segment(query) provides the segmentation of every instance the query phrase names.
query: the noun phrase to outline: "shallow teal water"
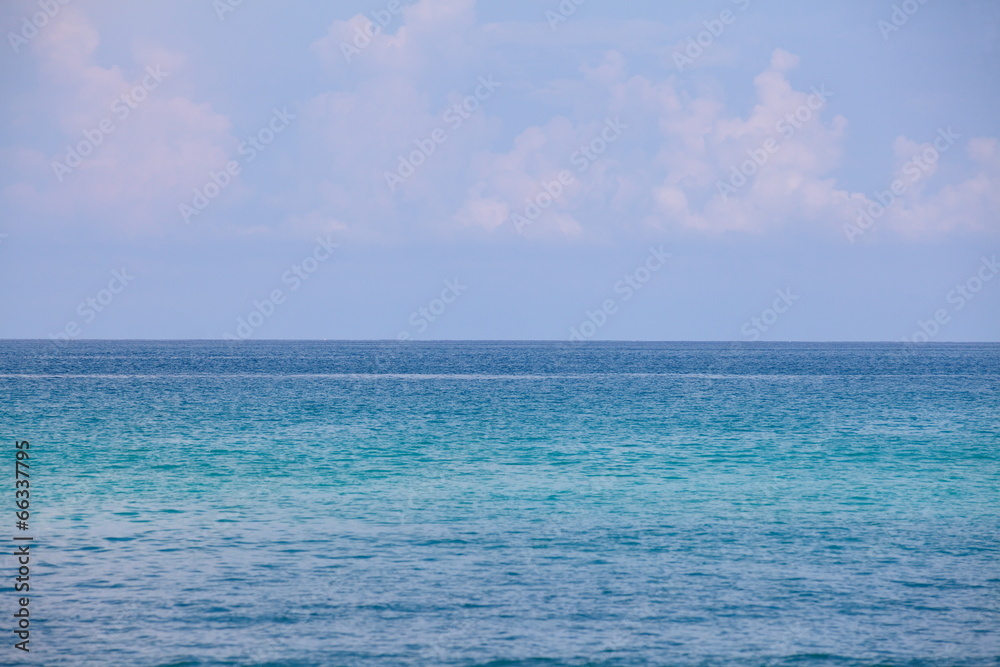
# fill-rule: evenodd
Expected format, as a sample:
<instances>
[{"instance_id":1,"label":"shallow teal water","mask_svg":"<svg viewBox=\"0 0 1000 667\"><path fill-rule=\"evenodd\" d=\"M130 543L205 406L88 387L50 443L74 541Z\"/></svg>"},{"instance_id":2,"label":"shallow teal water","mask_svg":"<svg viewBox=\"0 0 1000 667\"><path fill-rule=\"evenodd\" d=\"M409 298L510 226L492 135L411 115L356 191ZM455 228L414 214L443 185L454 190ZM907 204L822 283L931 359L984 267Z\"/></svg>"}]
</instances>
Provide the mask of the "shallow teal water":
<instances>
[{"instance_id":1,"label":"shallow teal water","mask_svg":"<svg viewBox=\"0 0 1000 667\"><path fill-rule=\"evenodd\" d=\"M32 441L35 545L32 664L191 665L754 665L1000 665L1000 345L891 345L552 343L343 343L77 342L59 349L49 342L0 342L3 433ZM13 609L13 592L0 601Z\"/></svg>"}]
</instances>

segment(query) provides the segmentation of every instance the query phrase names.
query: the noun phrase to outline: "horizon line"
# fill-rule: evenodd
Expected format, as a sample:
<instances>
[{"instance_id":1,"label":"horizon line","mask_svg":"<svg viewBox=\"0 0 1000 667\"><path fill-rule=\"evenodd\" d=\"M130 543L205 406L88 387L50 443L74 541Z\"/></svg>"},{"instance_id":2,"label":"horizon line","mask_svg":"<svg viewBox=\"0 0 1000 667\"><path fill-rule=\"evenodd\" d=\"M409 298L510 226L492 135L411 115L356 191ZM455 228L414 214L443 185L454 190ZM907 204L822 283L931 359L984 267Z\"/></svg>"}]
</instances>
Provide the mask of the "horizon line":
<instances>
[{"instance_id":1,"label":"horizon line","mask_svg":"<svg viewBox=\"0 0 1000 667\"><path fill-rule=\"evenodd\" d=\"M415 339L401 340L394 338L264 338L233 339L217 338L78 338L69 340L46 338L10 338L0 337L0 342L37 342L56 343L61 346L74 343L111 342L216 342L225 343L302 342L361 343L396 343L402 345L418 343L559 343L576 344L599 343L705 343L758 345L763 344L884 344L922 346L949 344L965 345L1000 344L1000 340L959 341L943 340L922 342L895 340L820 340L805 339L785 340L760 340L752 341L736 339L596 339L578 341L565 339L472 338L468 339Z\"/></svg>"}]
</instances>

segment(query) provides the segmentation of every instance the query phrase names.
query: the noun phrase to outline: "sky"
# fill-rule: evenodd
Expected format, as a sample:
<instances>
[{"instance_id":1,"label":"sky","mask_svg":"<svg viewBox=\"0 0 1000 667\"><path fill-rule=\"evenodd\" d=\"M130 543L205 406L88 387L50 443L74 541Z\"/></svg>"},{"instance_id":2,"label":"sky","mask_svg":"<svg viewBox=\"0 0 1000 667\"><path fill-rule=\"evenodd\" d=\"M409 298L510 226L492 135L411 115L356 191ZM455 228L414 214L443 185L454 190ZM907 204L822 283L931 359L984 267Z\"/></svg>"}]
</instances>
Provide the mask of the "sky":
<instances>
[{"instance_id":1,"label":"sky","mask_svg":"<svg viewBox=\"0 0 1000 667\"><path fill-rule=\"evenodd\" d=\"M1000 34L1000 2L980 0L846 0L842 2L530 0L423 0L322 3L213 0L130 3L119 0L6 0L0 8L0 338L75 339L406 339L854 341L1000 341Z\"/></svg>"}]
</instances>

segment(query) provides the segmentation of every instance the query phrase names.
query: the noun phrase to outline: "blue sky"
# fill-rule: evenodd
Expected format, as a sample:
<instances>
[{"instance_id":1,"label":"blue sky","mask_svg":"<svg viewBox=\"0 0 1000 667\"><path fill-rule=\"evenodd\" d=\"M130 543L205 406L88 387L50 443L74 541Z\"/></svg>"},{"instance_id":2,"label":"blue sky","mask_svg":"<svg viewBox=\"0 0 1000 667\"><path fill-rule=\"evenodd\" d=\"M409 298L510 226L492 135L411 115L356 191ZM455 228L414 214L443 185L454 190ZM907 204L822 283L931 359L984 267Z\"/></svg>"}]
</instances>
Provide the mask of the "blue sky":
<instances>
[{"instance_id":1,"label":"blue sky","mask_svg":"<svg viewBox=\"0 0 1000 667\"><path fill-rule=\"evenodd\" d=\"M0 338L204 338L790 340L1000 341L1000 233L999 4L980 0L810 3L721 0L717 2L420 0L416 2L267 3L260 0L181 0L167 4L92 0L12 0L0 8L0 115Z\"/></svg>"}]
</instances>

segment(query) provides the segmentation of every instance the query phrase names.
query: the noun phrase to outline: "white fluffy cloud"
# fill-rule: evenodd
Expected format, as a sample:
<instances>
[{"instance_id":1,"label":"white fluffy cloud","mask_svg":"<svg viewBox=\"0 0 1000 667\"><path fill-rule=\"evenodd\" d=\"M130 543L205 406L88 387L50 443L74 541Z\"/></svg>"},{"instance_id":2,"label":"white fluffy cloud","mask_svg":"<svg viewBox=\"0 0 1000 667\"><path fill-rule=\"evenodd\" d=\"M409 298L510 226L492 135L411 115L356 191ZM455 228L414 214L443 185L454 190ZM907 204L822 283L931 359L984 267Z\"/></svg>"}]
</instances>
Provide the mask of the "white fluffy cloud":
<instances>
[{"instance_id":1,"label":"white fluffy cloud","mask_svg":"<svg viewBox=\"0 0 1000 667\"><path fill-rule=\"evenodd\" d=\"M329 27L325 36L311 45L311 49L327 67L342 73L354 68L393 73L401 78L418 79L446 67L449 59L472 56L476 41L468 39L470 34L477 31L474 0L424 0L411 4L405 4L397 0L367 14L359 14L347 20L334 21Z\"/></svg>"},{"instance_id":2,"label":"white fluffy cloud","mask_svg":"<svg viewBox=\"0 0 1000 667\"><path fill-rule=\"evenodd\" d=\"M756 78L757 103L746 118L727 115L724 100L708 96L690 97L673 76L657 82L642 76L629 76L621 54L610 52L599 66L584 69L584 80L596 90L605 90L607 115L627 125L620 145L611 145L582 171L537 224L537 229L554 228L576 235L593 226L626 225L630 219L661 230L678 226L713 232L729 230L761 230L779 220L818 215L831 206L841 206L849 195L836 190L826 175L839 164L846 120L838 115L828 122L821 117L829 100L826 92L794 91L784 74L798 63L796 57L778 49L769 68ZM526 206L561 169L570 168L593 140L600 149L603 119L578 122L558 116L543 126L529 128L520 134L509 152L476 157L472 171L478 179L457 219L491 229L498 227L501 212L513 213ZM602 208L618 215L591 215Z\"/></svg>"},{"instance_id":3,"label":"white fluffy cloud","mask_svg":"<svg viewBox=\"0 0 1000 667\"><path fill-rule=\"evenodd\" d=\"M620 53L610 52L599 66L583 68L583 82L607 95L607 110L637 128L619 147L604 154L531 225L531 233L600 234L634 224L658 230L687 229L712 234L729 231L757 233L807 224L838 233L872 203L870 196L838 187L835 174L842 164L848 120L830 111L838 94L821 83L796 91L787 75L799 65L799 57L777 48L768 67L755 78L755 103L746 115L731 114L720 95L690 96L673 75L659 81L629 73ZM456 217L458 223L497 231L524 210L561 169L568 167L574 150L594 137L594 124L557 116L544 125L524 129L507 152L475 156L472 162L474 182ZM977 172L962 183L940 183L937 162L929 162L913 184L882 214L887 227L900 234L925 237L957 228L995 229L1000 176L997 140L979 138L968 141L967 152ZM899 172L913 155L930 147L900 137L892 147ZM941 154L939 159L960 158L958 148L951 155ZM887 184L901 175L887 173Z\"/></svg>"},{"instance_id":4,"label":"white fluffy cloud","mask_svg":"<svg viewBox=\"0 0 1000 667\"><path fill-rule=\"evenodd\" d=\"M903 179L906 187L884 207L874 191L853 192L839 181L850 127L846 115L836 113L842 91L828 90L823 81L798 86L800 57L777 48L753 80L753 98L740 110L721 83L710 85L712 66L699 67L699 84L669 68L649 69L617 50L591 44L603 57L585 57L576 70L551 64L568 47L538 34L542 23L484 24L477 20L475 0L418 0L407 4L387 2L378 9L333 23L297 56L320 62L326 86L303 93L298 148L289 147L287 181L276 187L267 204L282 210L270 220L252 219L243 230L292 234L335 229L362 239L397 239L429 234L587 239L627 234L656 235L675 230L712 235L729 232L760 234L808 226L822 233L874 240L886 235L866 234L874 225L889 234L926 239L957 230L996 231L1000 187L1000 149L995 138L961 138L911 179L913 157L934 147L906 137L865 149L894 161L883 188ZM19 209L59 217L110 220L115 227L141 230L181 225L177 207L235 154L238 141L227 116L177 91L187 68L184 55L139 46L133 62L107 66L98 62L99 34L79 7L69 6L29 46L39 66L39 85L11 104L22 109L22 122L40 108L35 125L47 125L54 142L2 148L0 159L19 175L1 194ZM67 163L67 148L84 142L107 118L115 126L76 167L54 174L53 162ZM147 66L165 73L123 117L122 98L149 77ZM558 36L580 50L579 39L597 39L591 30L574 33L568 25ZM883 207L870 223L862 216Z\"/></svg>"},{"instance_id":5,"label":"white fluffy cloud","mask_svg":"<svg viewBox=\"0 0 1000 667\"><path fill-rule=\"evenodd\" d=\"M902 136L894 142L896 168L884 187L868 195L856 195L857 206L852 219L844 224L845 236L855 243L873 227L880 226L908 238L937 238L951 231L996 232L1000 226L996 213L1000 208L1000 149L996 138L974 137L965 141L950 128L942 128L934 140L920 144ZM961 160L962 148L974 172L963 180L933 187L942 162L946 160Z\"/></svg>"},{"instance_id":6,"label":"white fluffy cloud","mask_svg":"<svg viewBox=\"0 0 1000 667\"><path fill-rule=\"evenodd\" d=\"M109 221L111 227L140 231L180 223L176 205L207 178L208 171L225 163L233 146L229 118L172 91L172 79L182 75L185 60L179 55L148 48L141 53L150 60L105 68L94 62L100 35L84 14L73 7L66 7L30 45L39 65L39 87L20 101L25 108L36 108L59 134L54 153L29 147L7 152L5 158L15 165L22 179L4 189L6 199L25 210L46 213L62 219L85 217Z\"/></svg>"}]
</instances>

